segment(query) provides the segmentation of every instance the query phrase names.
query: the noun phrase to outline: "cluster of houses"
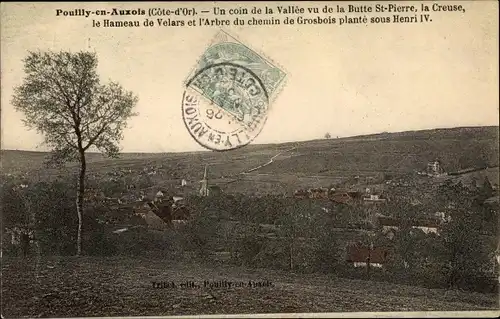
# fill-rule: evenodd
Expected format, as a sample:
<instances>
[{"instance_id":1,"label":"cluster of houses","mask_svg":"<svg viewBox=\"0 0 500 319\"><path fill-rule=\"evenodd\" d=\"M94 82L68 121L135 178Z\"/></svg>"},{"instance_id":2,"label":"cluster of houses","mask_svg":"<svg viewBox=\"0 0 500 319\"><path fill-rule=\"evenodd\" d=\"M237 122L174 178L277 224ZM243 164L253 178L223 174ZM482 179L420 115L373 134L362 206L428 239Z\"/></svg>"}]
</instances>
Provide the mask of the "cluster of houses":
<instances>
[{"instance_id":1,"label":"cluster of houses","mask_svg":"<svg viewBox=\"0 0 500 319\"><path fill-rule=\"evenodd\" d=\"M421 219L417 219L405 221L396 218L384 216L379 216L377 222L381 229L383 234L387 236L390 240L394 237L395 233L405 227L408 227L412 229L416 229L420 230L426 234L434 234L439 235L439 227L442 225L443 221L436 218Z\"/></svg>"},{"instance_id":2,"label":"cluster of houses","mask_svg":"<svg viewBox=\"0 0 500 319\"><path fill-rule=\"evenodd\" d=\"M389 199L384 194L374 193L368 188L363 192L359 191L339 190L332 188L311 188L309 189L300 189L295 191L293 197L299 199L318 199L329 200L334 203L342 204L346 204L359 202L364 203L386 203Z\"/></svg>"},{"instance_id":3,"label":"cluster of houses","mask_svg":"<svg viewBox=\"0 0 500 319\"><path fill-rule=\"evenodd\" d=\"M440 227L451 221L451 216L443 212L436 212L433 216L426 218L418 218L411 220L405 220L382 215L376 215L374 224L388 240L393 240L397 232L403 229L409 229L409 234L416 234L415 231L420 231L428 235L440 236ZM350 263L353 267L368 267L383 268L388 261L391 255L391 251L390 247L384 246L375 247L371 245L362 244L358 242L351 242L347 244L346 255L346 262Z\"/></svg>"},{"instance_id":4,"label":"cluster of houses","mask_svg":"<svg viewBox=\"0 0 500 319\"><path fill-rule=\"evenodd\" d=\"M451 221L451 217L443 212L437 212L435 215L428 218L418 218L411 220L405 220L377 214L372 223L386 238L392 241L396 235L397 232L403 229L409 229L409 234L416 234L415 231L420 231L426 234L440 236L440 228L446 223ZM386 246L375 247L371 245L362 244L358 242L349 242L347 245L345 260L354 267L371 267L382 268L388 262L388 258L391 254L390 248ZM367 233L374 235L374 231L368 231Z\"/></svg>"},{"instance_id":5,"label":"cluster of houses","mask_svg":"<svg viewBox=\"0 0 500 319\"><path fill-rule=\"evenodd\" d=\"M148 228L162 230L184 223L191 217L193 213L186 204L184 199L185 189L189 188L186 180L182 179L178 187L180 196L175 195L162 189L158 190L151 201L151 196L141 191L137 194L130 192L118 198L105 197L102 193L99 200L113 206L131 206L135 216L141 217L145 222ZM327 200L335 204L351 204L362 203L368 205L384 204L390 199L383 193L366 188L364 191L329 188L310 188L308 189L299 189L294 192L293 197L299 199L310 199ZM393 217L378 215L375 223L386 237L391 241L395 236L396 232L404 228L438 236L440 227L452 219L443 212L437 212L433 218L419 219L404 221ZM391 250L387 247L376 247L359 243L347 244L345 260L354 267L368 267L383 268L388 261ZM219 196L222 192L220 186L210 184L208 178L208 168L206 167L197 193L201 196ZM440 162L436 160L427 164L427 170L418 174L435 177L447 175ZM19 244L29 238L21 229L13 229L10 233L12 237L12 244ZM133 173L131 169L124 169L107 174L112 178L122 179L126 176ZM158 167L145 167L140 174L156 175ZM112 232L118 234L137 226L122 227ZM392 186L408 186L404 180ZM22 188L29 187L25 182L17 187ZM498 205L498 195L492 198ZM496 254L495 257L500 264L500 255Z\"/></svg>"}]
</instances>

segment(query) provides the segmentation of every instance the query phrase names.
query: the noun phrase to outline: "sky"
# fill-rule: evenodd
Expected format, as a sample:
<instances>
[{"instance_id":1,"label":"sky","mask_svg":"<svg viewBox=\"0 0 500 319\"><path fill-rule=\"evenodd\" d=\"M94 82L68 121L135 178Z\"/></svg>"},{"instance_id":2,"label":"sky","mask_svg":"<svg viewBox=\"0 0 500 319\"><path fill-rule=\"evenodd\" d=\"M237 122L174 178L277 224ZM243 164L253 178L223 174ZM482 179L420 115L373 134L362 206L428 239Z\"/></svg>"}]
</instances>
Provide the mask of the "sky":
<instances>
[{"instance_id":1,"label":"sky","mask_svg":"<svg viewBox=\"0 0 500 319\"><path fill-rule=\"evenodd\" d=\"M328 132L333 136L350 136L363 134L461 126L499 125L498 36L498 3L494 1L462 2L466 13L432 13L433 22L425 24L290 25L268 26L230 26L223 29L274 62L287 73L286 83L270 106L267 121L262 131L253 142L257 144L320 139ZM99 60L98 70L102 81L114 80L139 96L135 111L140 115L129 120L121 146L123 152L164 152L195 151L203 149L191 136L183 123L181 105L184 82L220 28L210 27L92 28L92 18L56 16L56 10L119 8L123 9L195 7L199 10L212 10L215 2L159 3L132 2L120 3L1 3L1 149L45 150L41 136L23 126L23 114L16 112L10 102L14 88L22 83L24 77L22 60L30 50L80 51L89 50L97 53ZM244 6L275 7L274 3L255 2ZM243 7L240 2L216 4L228 8ZM300 2L301 6L324 6L328 3Z\"/></svg>"}]
</instances>

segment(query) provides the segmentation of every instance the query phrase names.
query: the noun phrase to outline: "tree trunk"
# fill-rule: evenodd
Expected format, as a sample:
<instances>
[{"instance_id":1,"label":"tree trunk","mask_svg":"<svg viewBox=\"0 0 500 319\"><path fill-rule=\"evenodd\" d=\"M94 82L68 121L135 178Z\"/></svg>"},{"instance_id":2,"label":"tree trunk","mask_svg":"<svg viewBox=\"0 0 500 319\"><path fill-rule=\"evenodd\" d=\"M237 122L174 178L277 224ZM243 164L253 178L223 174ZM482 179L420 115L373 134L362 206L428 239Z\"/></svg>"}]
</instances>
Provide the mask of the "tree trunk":
<instances>
[{"instance_id":1,"label":"tree trunk","mask_svg":"<svg viewBox=\"0 0 500 319\"><path fill-rule=\"evenodd\" d=\"M77 245L77 256L81 256L82 246L82 235L83 213L83 204L85 188L86 161L84 150L80 150L80 172L77 184L77 196L76 203L78 219Z\"/></svg>"}]
</instances>

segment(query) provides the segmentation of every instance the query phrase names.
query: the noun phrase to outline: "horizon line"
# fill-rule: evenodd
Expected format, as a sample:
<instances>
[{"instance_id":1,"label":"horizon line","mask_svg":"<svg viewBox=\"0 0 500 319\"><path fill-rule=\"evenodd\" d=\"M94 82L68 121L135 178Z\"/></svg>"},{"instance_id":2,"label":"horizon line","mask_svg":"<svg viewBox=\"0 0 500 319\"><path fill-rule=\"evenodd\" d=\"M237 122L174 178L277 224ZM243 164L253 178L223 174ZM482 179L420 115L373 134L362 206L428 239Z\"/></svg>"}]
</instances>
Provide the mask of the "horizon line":
<instances>
[{"instance_id":1,"label":"horizon line","mask_svg":"<svg viewBox=\"0 0 500 319\"><path fill-rule=\"evenodd\" d=\"M409 132L419 132L437 130L442 130L476 128L487 128L500 127L500 124L494 125L487 125L465 126L439 127L419 129L413 129L401 131L384 131L373 133L345 136L334 137L326 138L319 138L307 140L293 141L272 142L264 143L253 143L246 146L246 147L257 146L261 146L283 144L299 143L310 142L321 140L331 140L344 139L355 138L379 135L384 134L395 134ZM162 152L148 151L129 151L119 152L119 154L151 154L182 153L188 153L209 152L213 150L207 149L201 149L190 151L187 150L183 151L166 151ZM41 151L25 149L8 149L0 148L0 151L19 151L26 152L45 153L49 153L50 150L45 151ZM103 154L100 152L87 152L87 154Z\"/></svg>"}]
</instances>

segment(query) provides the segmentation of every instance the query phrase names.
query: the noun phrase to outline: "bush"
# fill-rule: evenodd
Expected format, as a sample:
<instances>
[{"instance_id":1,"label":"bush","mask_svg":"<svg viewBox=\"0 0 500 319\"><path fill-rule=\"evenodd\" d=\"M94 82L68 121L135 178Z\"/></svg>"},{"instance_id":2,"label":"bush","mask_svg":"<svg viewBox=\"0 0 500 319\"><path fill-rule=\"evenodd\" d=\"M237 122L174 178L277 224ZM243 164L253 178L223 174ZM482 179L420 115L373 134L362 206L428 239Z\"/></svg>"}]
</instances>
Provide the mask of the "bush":
<instances>
[{"instance_id":1,"label":"bush","mask_svg":"<svg viewBox=\"0 0 500 319\"><path fill-rule=\"evenodd\" d=\"M259 266L259 261L255 259L261 252L264 246L264 238L259 237L255 234L250 234L237 241L236 245L237 245L238 256L239 260L242 265L252 267Z\"/></svg>"},{"instance_id":2,"label":"bush","mask_svg":"<svg viewBox=\"0 0 500 319\"><path fill-rule=\"evenodd\" d=\"M41 182L30 185L23 189L17 188L15 183L11 183L2 185L2 223L4 230L15 227L22 227L32 231L39 249L38 253L45 255L74 255L76 251L76 240L78 223L75 200L76 194L74 185L63 180L58 180L50 183ZM97 217L104 214L101 210L94 210L94 207L87 205L83 217L82 245L84 254L93 255L111 255L118 252L117 244L110 229L97 222ZM10 236L3 236L3 245L5 254L18 254L16 245L11 245ZM130 246L127 250L134 250Z\"/></svg>"},{"instance_id":3,"label":"bush","mask_svg":"<svg viewBox=\"0 0 500 319\"><path fill-rule=\"evenodd\" d=\"M194 252L196 256L202 259L208 258L215 247L217 233L218 221L212 216L206 215L202 215L197 218L190 220L180 232L182 239L182 246L185 251L190 251Z\"/></svg>"},{"instance_id":4,"label":"bush","mask_svg":"<svg viewBox=\"0 0 500 319\"><path fill-rule=\"evenodd\" d=\"M253 266L255 267L268 268L280 270L290 270L289 250L287 245L284 240L277 239L277 240L268 239L261 242L260 250L258 254L254 256L253 261Z\"/></svg>"},{"instance_id":5,"label":"bush","mask_svg":"<svg viewBox=\"0 0 500 319\"><path fill-rule=\"evenodd\" d=\"M326 227L320 227L321 231L318 232L317 239L312 250L314 254L313 257L314 263L313 265L315 270L325 273L334 272L338 271L340 266L344 261L342 257L342 251L341 242L338 237L336 233L330 229Z\"/></svg>"},{"instance_id":6,"label":"bush","mask_svg":"<svg viewBox=\"0 0 500 319\"><path fill-rule=\"evenodd\" d=\"M35 241L37 240L42 254L57 255L73 254L76 240L77 220L75 202L75 196L72 191L74 187L70 187L63 181L56 181L51 183L41 182L36 183L25 188L17 188L15 184L3 185L2 190L2 202L3 206L2 221L4 229L15 227L20 227L24 229L28 229L33 232Z\"/></svg>"}]
</instances>

